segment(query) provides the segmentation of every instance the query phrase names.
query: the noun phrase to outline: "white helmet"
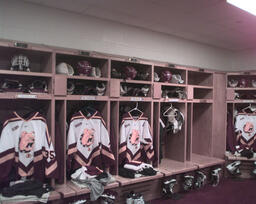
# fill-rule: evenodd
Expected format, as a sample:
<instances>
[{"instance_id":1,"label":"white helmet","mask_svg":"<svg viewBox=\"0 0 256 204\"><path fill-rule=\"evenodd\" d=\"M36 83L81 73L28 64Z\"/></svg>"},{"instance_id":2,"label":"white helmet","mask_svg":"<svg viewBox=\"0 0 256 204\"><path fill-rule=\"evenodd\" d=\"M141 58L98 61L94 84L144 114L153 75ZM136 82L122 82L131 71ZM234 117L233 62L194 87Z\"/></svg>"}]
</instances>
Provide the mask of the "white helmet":
<instances>
[{"instance_id":1,"label":"white helmet","mask_svg":"<svg viewBox=\"0 0 256 204\"><path fill-rule=\"evenodd\" d=\"M172 77L171 82L174 83L183 84L184 82L184 80L182 79L180 74L173 74Z\"/></svg>"},{"instance_id":2,"label":"white helmet","mask_svg":"<svg viewBox=\"0 0 256 204\"><path fill-rule=\"evenodd\" d=\"M56 67L56 73L59 74L63 74L70 75L70 76L74 75L74 70L72 66L64 62L59 63Z\"/></svg>"},{"instance_id":3,"label":"white helmet","mask_svg":"<svg viewBox=\"0 0 256 204\"><path fill-rule=\"evenodd\" d=\"M11 66L10 70L15 71L13 70L18 71L27 71L29 72L30 70L29 65L30 63L28 57L25 56L21 54L19 55L15 55L11 60Z\"/></svg>"},{"instance_id":4,"label":"white helmet","mask_svg":"<svg viewBox=\"0 0 256 204\"><path fill-rule=\"evenodd\" d=\"M100 78L101 76L101 69L98 67L92 67L91 76L96 78Z\"/></svg>"},{"instance_id":5,"label":"white helmet","mask_svg":"<svg viewBox=\"0 0 256 204\"><path fill-rule=\"evenodd\" d=\"M157 82L161 79L160 78L156 72L154 72L154 81Z\"/></svg>"}]
</instances>

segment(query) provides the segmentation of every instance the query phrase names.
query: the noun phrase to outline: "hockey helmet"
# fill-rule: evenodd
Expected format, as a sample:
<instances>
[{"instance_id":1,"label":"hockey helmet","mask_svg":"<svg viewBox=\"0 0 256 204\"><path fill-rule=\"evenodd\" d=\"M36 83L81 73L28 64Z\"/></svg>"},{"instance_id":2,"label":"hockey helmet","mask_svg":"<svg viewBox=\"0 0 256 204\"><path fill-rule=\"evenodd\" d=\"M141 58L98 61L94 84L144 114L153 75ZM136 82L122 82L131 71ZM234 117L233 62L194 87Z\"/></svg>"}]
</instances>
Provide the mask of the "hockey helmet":
<instances>
[{"instance_id":1,"label":"hockey helmet","mask_svg":"<svg viewBox=\"0 0 256 204\"><path fill-rule=\"evenodd\" d=\"M117 69L116 68L112 68L111 73L112 77L115 78L121 78L121 73L117 71Z\"/></svg>"},{"instance_id":2,"label":"hockey helmet","mask_svg":"<svg viewBox=\"0 0 256 204\"><path fill-rule=\"evenodd\" d=\"M19 54L21 55L15 55L11 60L11 66L10 70L15 71L25 71L29 72L30 70L29 66L30 64L28 57L25 56L25 55Z\"/></svg>"},{"instance_id":3,"label":"hockey helmet","mask_svg":"<svg viewBox=\"0 0 256 204\"><path fill-rule=\"evenodd\" d=\"M92 71L92 67L88 61L84 60L83 61L79 61L77 67L78 74L81 75L90 76Z\"/></svg>"},{"instance_id":4,"label":"hockey helmet","mask_svg":"<svg viewBox=\"0 0 256 204\"><path fill-rule=\"evenodd\" d=\"M120 85L120 95L122 96L126 95L128 91L128 87L125 85Z\"/></svg>"},{"instance_id":5,"label":"hockey helmet","mask_svg":"<svg viewBox=\"0 0 256 204\"><path fill-rule=\"evenodd\" d=\"M75 85L74 82L70 81L68 81L67 84L67 94L72 95L73 94L75 89Z\"/></svg>"},{"instance_id":6,"label":"hockey helmet","mask_svg":"<svg viewBox=\"0 0 256 204\"><path fill-rule=\"evenodd\" d=\"M59 63L56 67L56 73L59 74L63 74L70 75L70 76L74 75L74 70L72 66L64 62Z\"/></svg>"},{"instance_id":7,"label":"hockey helmet","mask_svg":"<svg viewBox=\"0 0 256 204\"><path fill-rule=\"evenodd\" d=\"M134 79L136 77L137 73L136 69L132 66L127 65L126 67L125 65L124 71L124 75L125 79L130 80Z\"/></svg>"},{"instance_id":8,"label":"hockey helmet","mask_svg":"<svg viewBox=\"0 0 256 204\"><path fill-rule=\"evenodd\" d=\"M28 86L30 92L31 92L47 93L48 92L48 88L47 83L45 80L36 80L32 82L29 86L29 88Z\"/></svg>"},{"instance_id":9,"label":"hockey helmet","mask_svg":"<svg viewBox=\"0 0 256 204\"><path fill-rule=\"evenodd\" d=\"M100 82L101 83L97 83L96 88L97 95L102 96L105 94L106 86L104 83Z\"/></svg>"},{"instance_id":10,"label":"hockey helmet","mask_svg":"<svg viewBox=\"0 0 256 204\"><path fill-rule=\"evenodd\" d=\"M180 74L173 74L172 77L171 82L174 83L183 84L184 82L184 80L182 79Z\"/></svg>"},{"instance_id":11,"label":"hockey helmet","mask_svg":"<svg viewBox=\"0 0 256 204\"><path fill-rule=\"evenodd\" d=\"M233 87L234 88L238 86L238 80L234 79L230 79L228 82L229 87Z\"/></svg>"},{"instance_id":12,"label":"hockey helmet","mask_svg":"<svg viewBox=\"0 0 256 204\"><path fill-rule=\"evenodd\" d=\"M150 73L146 71L140 71L142 72L138 72L137 77L139 80L147 80L149 77Z\"/></svg>"},{"instance_id":13,"label":"hockey helmet","mask_svg":"<svg viewBox=\"0 0 256 204\"><path fill-rule=\"evenodd\" d=\"M249 84L247 79L245 78L241 78L239 81L239 87L244 88L244 87L248 87Z\"/></svg>"},{"instance_id":14,"label":"hockey helmet","mask_svg":"<svg viewBox=\"0 0 256 204\"><path fill-rule=\"evenodd\" d=\"M183 113L176 108L172 108L168 113L168 121L171 125L172 132L175 134L179 132L180 131L181 131L183 123L184 123L184 117Z\"/></svg>"},{"instance_id":15,"label":"hockey helmet","mask_svg":"<svg viewBox=\"0 0 256 204\"><path fill-rule=\"evenodd\" d=\"M18 92L22 91L23 87L22 83L21 83L17 80L4 79L4 80L1 86L2 91L11 92Z\"/></svg>"},{"instance_id":16,"label":"hockey helmet","mask_svg":"<svg viewBox=\"0 0 256 204\"><path fill-rule=\"evenodd\" d=\"M172 78L172 73L170 71L166 70L164 71L162 71L161 74L161 81L166 82L170 82Z\"/></svg>"},{"instance_id":17,"label":"hockey helmet","mask_svg":"<svg viewBox=\"0 0 256 204\"><path fill-rule=\"evenodd\" d=\"M160 78L156 72L154 72L154 81L157 82L161 79Z\"/></svg>"},{"instance_id":18,"label":"hockey helmet","mask_svg":"<svg viewBox=\"0 0 256 204\"><path fill-rule=\"evenodd\" d=\"M146 97L148 95L149 91L149 86L146 86L146 85L142 87L141 90L141 91L144 97L145 96Z\"/></svg>"},{"instance_id":19,"label":"hockey helmet","mask_svg":"<svg viewBox=\"0 0 256 204\"><path fill-rule=\"evenodd\" d=\"M252 87L256 88L256 79L252 79L251 81Z\"/></svg>"},{"instance_id":20,"label":"hockey helmet","mask_svg":"<svg viewBox=\"0 0 256 204\"><path fill-rule=\"evenodd\" d=\"M92 77L99 78L101 77L101 69L98 67L92 67L91 74Z\"/></svg>"}]
</instances>

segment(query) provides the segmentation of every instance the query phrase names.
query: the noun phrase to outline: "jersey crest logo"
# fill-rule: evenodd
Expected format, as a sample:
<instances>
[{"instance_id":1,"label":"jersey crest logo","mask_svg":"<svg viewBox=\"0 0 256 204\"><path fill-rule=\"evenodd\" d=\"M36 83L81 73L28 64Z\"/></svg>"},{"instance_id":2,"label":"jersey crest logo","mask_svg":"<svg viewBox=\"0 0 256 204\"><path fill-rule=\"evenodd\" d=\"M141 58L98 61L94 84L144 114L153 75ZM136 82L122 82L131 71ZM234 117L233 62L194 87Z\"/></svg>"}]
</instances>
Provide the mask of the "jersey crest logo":
<instances>
[{"instance_id":1,"label":"jersey crest logo","mask_svg":"<svg viewBox=\"0 0 256 204\"><path fill-rule=\"evenodd\" d=\"M20 152L24 152L27 153L33 150L34 146L35 138L35 133L33 132L27 133L29 132L24 131L21 133L21 137L19 139L19 148Z\"/></svg>"},{"instance_id":2,"label":"jersey crest logo","mask_svg":"<svg viewBox=\"0 0 256 204\"><path fill-rule=\"evenodd\" d=\"M254 125L250 122L246 122L246 123L243 128L244 132L247 133L250 137L252 132L253 134L254 129Z\"/></svg>"},{"instance_id":3,"label":"jersey crest logo","mask_svg":"<svg viewBox=\"0 0 256 204\"><path fill-rule=\"evenodd\" d=\"M83 132L83 134L81 134L80 141L83 147L88 147L89 152L90 150L89 146L93 144L94 138L94 134L95 130L93 129L89 129L85 128Z\"/></svg>"},{"instance_id":4,"label":"jersey crest logo","mask_svg":"<svg viewBox=\"0 0 256 204\"><path fill-rule=\"evenodd\" d=\"M130 135L129 139L131 144L135 146L136 149L139 142L139 131L135 129L133 129L131 134Z\"/></svg>"}]
</instances>

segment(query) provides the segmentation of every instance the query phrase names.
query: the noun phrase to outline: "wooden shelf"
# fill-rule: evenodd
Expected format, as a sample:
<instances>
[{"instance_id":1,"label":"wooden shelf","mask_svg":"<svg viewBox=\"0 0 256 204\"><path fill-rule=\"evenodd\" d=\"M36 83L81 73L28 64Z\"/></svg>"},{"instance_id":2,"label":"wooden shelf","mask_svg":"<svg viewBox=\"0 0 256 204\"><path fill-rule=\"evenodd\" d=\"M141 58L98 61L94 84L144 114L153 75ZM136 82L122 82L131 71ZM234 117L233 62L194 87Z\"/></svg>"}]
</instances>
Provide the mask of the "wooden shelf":
<instances>
[{"instance_id":1,"label":"wooden shelf","mask_svg":"<svg viewBox=\"0 0 256 204\"><path fill-rule=\"evenodd\" d=\"M198 154L194 154L193 152L191 162L195 164L196 166L197 164L199 168L204 168L216 165L224 164L222 163L226 162L222 159L206 156L200 155Z\"/></svg>"},{"instance_id":2,"label":"wooden shelf","mask_svg":"<svg viewBox=\"0 0 256 204\"><path fill-rule=\"evenodd\" d=\"M28 76L43 77L51 77L54 76L50 73L33 72L28 72L18 71L4 70L0 69L0 74L7 75L23 76Z\"/></svg>"},{"instance_id":3,"label":"wooden shelf","mask_svg":"<svg viewBox=\"0 0 256 204\"><path fill-rule=\"evenodd\" d=\"M73 183L70 181L68 181L67 184L69 187L75 191L77 196L80 195L81 195L85 194L90 193L90 189L88 188L81 188L77 186ZM105 191L107 189L111 189L119 187L119 183L116 181L114 182L109 184L105 186L104 187Z\"/></svg>"},{"instance_id":4,"label":"wooden shelf","mask_svg":"<svg viewBox=\"0 0 256 204\"><path fill-rule=\"evenodd\" d=\"M126 83L141 84L152 84L152 82L150 81L134 80L128 80L120 79L121 84L122 83Z\"/></svg>"},{"instance_id":5,"label":"wooden shelf","mask_svg":"<svg viewBox=\"0 0 256 204\"><path fill-rule=\"evenodd\" d=\"M231 87L227 87L227 89L237 91L235 90L242 91L254 91L252 90L256 91L256 87L247 87L243 88L237 87L233 88Z\"/></svg>"},{"instance_id":6,"label":"wooden shelf","mask_svg":"<svg viewBox=\"0 0 256 204\"><path fill-rule=\"evenodd\" d=\"M227 77L232 76L246 76L256 74L256 72L254 71L248 71L246 72L229 72L227 73Z\"/></svg>"},{"instance_id":7,"label":"wooden shelf","mask_svg":"<svg viewBox=\"0 0 256 204\"><path fill-rule=\"evenodd\" d=\"M213 103L213 99L194 99L190 100L187 100L187 102L194 103Z\"/></svg>"},{"instance_id":8,"label":"wooden shelf","mask_svg":"<svg viewBox=\"0 0 256 204\"><path fill-rule=\"evenodd\" d=\"M161 164L159 166L159 171L165 174L165 176L169 176L174 175L191 171L198 169L198 166L197 166L192 163L187 161L185 162L181 162L165 158L161 160Z\"/></svg>"},{"instance_id":9,"label":"wooden shelf","mask_svg":"<svg viewBox=\"0 0 256 204\"><path fill-rule=\"evenodd\" d=\"M76 195L75 189L74 191L70 186L69 186L65 184L61 185L56 185L55 187L55 191L59 192L64 198L66 198L71 197Z\"/></svg>"},{"instance_id":10,"label":"wooden shelf","mask_svg":"<svg viewBox=\"0 0 256 204\"><path fill-rule=\"evenodd\" d=\"M66 98L68 100L78 100L93 101L107 101L109 99L108 96L103 96L87 95L67 95Z\"/></svg>"},{"instance_id":11,"label":"wooden shelf","mask_svg":"<svg viewBox=\"0 0 256 204\"><path fill-rule=\"evenodd\" d=\"M52 191L50 194L49 198L47 199L50 201L58 200L62 198L61 197L60 193L56 191Z\"/></svg>"},{"instance_id":12,"label":"wooden shelf","mask_svg":"<svg viewBox=\"0 0 256 204\"><path fill-rule=\"evenodd\" d=\"M187 99L183 99L173 98L163 98L159 99L154 99L160 102L165 103L166 101L166 103L170 102L185 103L187 102Z\"/></svg>"},{"instance_id":13,"label":"wooden shelf","mask_svg":"<svg viewBox=\"0 0 256 204\"><path fill-rule=\"evenodd\" d=\"M197 89L213 89L213 86L208 86L194 85L189 85Z\"/></svg>"},{"instance_id":14,"label":"wooden shelf","mask_svg":"<svg viewBox=\"0 0 256 204\"><path fill-rule=\"evenodd\" d=\"M73 79L84 80L99 81L107 81L110 79L103 77L97 77L99 78L95 77L83 76L67 76L68 79Z\"/></svg>"},{"instance_id":15,"label":"wooden shelf","mask_svg":"<svg viewBox=\"0 0 256 204\"><path fill-rule=\"evenodd\" d=\"M124 96L119 96L121 97L117 99L120 101L133 101L138 102L136 101L141 102L148 102L152 101L152 98L150 97L146 97L136 96L132 97L134 96L126 96L122 97Z\"/></svg>"},{"instance_id":16,"label":"wooden shelf","mask_svg":"<svg viewBox=\"0 0 256 204\"><path fill-rule=\"evenodd\" d=\"M137 178L126 178L119 176L114 176L117 182L119 182L121 186L123 186L139 183L152 180L158 179L163 177L164 175L162 173L158 172L156 175L152 176L145 176Z\"/></svg>"},{"instance_id":17,"label":"wooden shelf","mask_svg":"<svg viewBox=\"0 0 256 204\"><path fill-rule=\"evenodd\" d=\"M237 156L233 154L230 152L226 152L225 155L228 160L234 161L238 160L243 161L256 161L256 157L251 158L249 159L245 157Z\"/></svg>"},{"instance_id":18,"label":"wooden shelf","mask_svg":"<svg viewBox=\"0 0 256 204\"><path fill-rule=\"evenodd\" d=\"M256 99L238 99L240 100L237 99L235 100L227 100L227 103L256 103Z\"/></svg>"},{"instance_id":19,"label":"wooden shelf","mask_svg":"<svg viewBox=\"0 0 256 204\"><path fill-rule=\"evenodd\" d=\"M154 83L164 86L178 87L185 87L188 85L184 84L178 84L172 83L158 82L154 82Z\"/></svg>"},{"instance_id":20,"label":"wooden shelf","mask_svg":"<svg viewBox=\"0 0 256 204\"><path fill-rule=\"evenodd\" d=\"M52 99L52 95L48 94L36 94L38 93L32 94L33 93L29 94L17 92L3 92L5 93L0 93L0 99L18 99L35 100L50 100Z\"/></svg>"},{"instance_id":21,"label":"wooden shelf","mask_svg":"<svg viewBox=\"0 0 256 204\"><path fill-rule=\"evenodd\" d=\"M54 76L50 73L33 72L18 71L4 70L0 70L0 74L6 75L27 76L43 77L51 77Z\"/></svg>"}]
</instances>

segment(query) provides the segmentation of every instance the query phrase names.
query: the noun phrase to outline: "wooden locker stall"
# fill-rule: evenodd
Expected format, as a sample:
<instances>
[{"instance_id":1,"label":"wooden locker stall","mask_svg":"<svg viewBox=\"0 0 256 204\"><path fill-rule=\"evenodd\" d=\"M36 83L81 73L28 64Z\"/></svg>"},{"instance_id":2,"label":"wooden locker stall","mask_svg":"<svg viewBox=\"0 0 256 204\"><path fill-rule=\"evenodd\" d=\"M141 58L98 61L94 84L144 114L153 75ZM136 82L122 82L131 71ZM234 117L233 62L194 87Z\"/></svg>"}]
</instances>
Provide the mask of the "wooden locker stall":
<instances>
[{"instance_id":1,"label":"wooden locker stall","mask_svg":"<svg viewBox=\"0 0 256 204\"><path fill-rule=\"evenodd\" d=\"M181 182L185 173L193 175L195 170L214 167L223 163L223 157L225 150L225 135L224 131L226 124L222 116L225 115L226 109L233 110L235 105L233 98L236 91L244 91L244 89L227 88L227 96L230 101L225 106L225 73L219 73L202 69L161 62L157 62L130 57L102 54L89 51L37 45L24 43L21 47L16 47L17 43L10 41L2 41L0 49L0 78L2 82L7 79L14 80L19 80L23 83L29 83L36 80L44 81L48 88L45 93L29 93L4 91L0 93L1 106L0 111L0 120L4 119L7 112L13 110L23 110L27 105L37 109L41 108L45 110L47 122L57 154L57 158L59 165L59 179L49 181L55 189L51 195L50 200L63 199L67 201L89 195L90 189L80 189L68 180L66 170L68 125L72 115L86 106L91 106L100 112L105 122L110 138L112 150L116 160L113 168L109 169L110 173L115 177L116 181L106 186L105 189L112 189L118 192L119 196L115 202L124 203L127 194L132 190L143 194L146 201L161 197L162 182L174 176ZM119 165L119 146L120 128L123 114L137 106L148 119L152 135L155 158L152 164L158 171L157 175L132 179L124 178L118 175ZM170 134L164 137L160 133L161 128L159 119L164 118L163 113L171 105L181 111L184 116L184 122L180 131L176 134ZM10 71L10 59L17 54L22 54L28 56L30 63L30 72L20 71ZM93 75L85 76L79 74L77 66L79 61L87 61L91 67L95 67ZM74 74L60 74L57 66L61 63L65 63L73 67ZM166 82L162 72L171 73L172 79ZM127 78L127 70L134 72L135 68L136 75ZM96 87L100 88L105 87L105 91L98 95ZM154 191L148 186L155 184Z\"/></svg>"}]
</instances>

